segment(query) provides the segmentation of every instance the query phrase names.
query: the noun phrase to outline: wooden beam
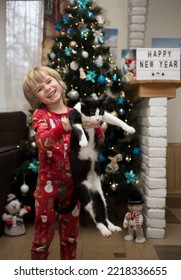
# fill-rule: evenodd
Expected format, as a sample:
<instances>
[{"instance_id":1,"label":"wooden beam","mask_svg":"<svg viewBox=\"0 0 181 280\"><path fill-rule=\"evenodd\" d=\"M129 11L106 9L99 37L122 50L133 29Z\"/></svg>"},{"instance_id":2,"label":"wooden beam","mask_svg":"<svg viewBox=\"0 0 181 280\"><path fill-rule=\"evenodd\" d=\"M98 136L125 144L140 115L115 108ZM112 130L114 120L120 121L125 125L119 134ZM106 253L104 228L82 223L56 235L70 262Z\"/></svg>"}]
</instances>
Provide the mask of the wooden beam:
<instances>
[{"instance_id":1,"label":"wooden beam","mask_svg":"<svg viewBox=\"0 0 181 280\"><path fill-rule=\"evenodd\" d=\"M181 81L175 80L131 80L133 81L129 81L126 87L126 95L130 100L132 102L136 102L144 98L153 98L160 97L175 98L176 96L176 89L180 87L181 87Z\"/></svg>"}]
</instances>

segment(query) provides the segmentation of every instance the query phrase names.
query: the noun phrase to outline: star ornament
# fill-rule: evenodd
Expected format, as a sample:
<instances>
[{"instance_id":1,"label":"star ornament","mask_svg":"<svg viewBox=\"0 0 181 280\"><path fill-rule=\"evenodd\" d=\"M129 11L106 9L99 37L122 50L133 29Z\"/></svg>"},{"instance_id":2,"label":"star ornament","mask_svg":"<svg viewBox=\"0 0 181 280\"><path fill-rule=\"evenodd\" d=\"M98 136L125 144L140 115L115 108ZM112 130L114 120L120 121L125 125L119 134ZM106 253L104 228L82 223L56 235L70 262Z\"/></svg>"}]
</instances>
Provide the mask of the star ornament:
<instances>
[{"instance_id":1,"label":"star ornament","mask_svg":"<svg viewBox=\"0 0 181 280\"><path fill-rule=\"evenodd\" d=\"M86 9L86 5L91 1L89 0L77 0L77 5L78 3L79 7L85 10Z\"/></svg>"},{"instance_id":2,"label":"star ornament","mask_svg":"<svg viewBox=\"0 0 181 280\"><path fill-rule=\"evenodd\" d=\"M94 83L95 83L95 77L97 76L95 72L95 71L88 70L86 74L87 74L86 77L86 81L90 81Z\"/></svg>"},{"instance_id":3,"label":"star ornament","mask_svg":"<svg viewBox=\"0 0 181 280\"><path fill-rule=\"evenodd\" d=\"M130 172L125 172L124 174L127 180L128 185L129 184L133 184L136 183L137 179L137 177L134 173L132 169Z\"/></svg>"},{"instance_id":4,"label":"star ornament","mask_svg":"<svg viewBox=\"0 0 181 280\"><path fill-rule=\"evenodd\" d=\"M28 169L30 169L34 172L37 173L38 171L39 163L40 162L35 159L33 159L33 161L29 164Z\"/></svg>"}]
</instances>

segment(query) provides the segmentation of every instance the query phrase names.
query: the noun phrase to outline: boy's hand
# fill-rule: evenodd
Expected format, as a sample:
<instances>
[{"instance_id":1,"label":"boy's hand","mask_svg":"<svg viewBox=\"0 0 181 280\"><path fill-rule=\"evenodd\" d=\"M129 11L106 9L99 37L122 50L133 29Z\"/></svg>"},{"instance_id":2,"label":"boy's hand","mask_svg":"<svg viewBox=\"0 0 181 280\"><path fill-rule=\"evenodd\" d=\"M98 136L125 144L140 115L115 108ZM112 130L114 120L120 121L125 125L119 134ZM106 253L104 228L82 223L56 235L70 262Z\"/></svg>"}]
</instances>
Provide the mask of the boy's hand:
<instances>
[{"instance_id":1,"label":"boy's hand","mask_svg":"<svg viewBox=\"0 0 181 280\"><path fill-rule=\"evenodd\" d=\"M69 131L73 128L71 126L68 118L64 118L62 121L63 128L67 131Z\"/></svg>"},{"instance_id":2,"label":"boy's hand","mask_svg":"<svg viewBox=\"0 0 181 280\"><path fill-rule=\"evenodd\" d=\"M83 122L82 124L83 128L88 129L92 128L96 128L100 127L100 122L94 123L87 122Z\"/></svg>"}]
</instances>

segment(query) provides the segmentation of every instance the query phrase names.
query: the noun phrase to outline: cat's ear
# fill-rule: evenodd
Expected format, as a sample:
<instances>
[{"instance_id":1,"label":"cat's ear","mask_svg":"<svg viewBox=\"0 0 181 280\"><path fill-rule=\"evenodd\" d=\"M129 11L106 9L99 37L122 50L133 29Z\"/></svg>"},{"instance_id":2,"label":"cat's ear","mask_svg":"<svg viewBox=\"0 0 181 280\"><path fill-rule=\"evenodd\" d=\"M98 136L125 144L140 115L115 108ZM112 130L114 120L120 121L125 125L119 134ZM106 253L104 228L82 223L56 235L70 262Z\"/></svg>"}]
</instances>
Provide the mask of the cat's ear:
<instances>
[{"instance_id":1,"label":"cat's ear","mask_svg":"<svg viewBox=\"0 0 181 280\"><path fill-rule=\"evenodd\" d=\"M85 99L80 98L79 101L81 104L81 105L85 104Z\"/></svg>"}]
</instances>

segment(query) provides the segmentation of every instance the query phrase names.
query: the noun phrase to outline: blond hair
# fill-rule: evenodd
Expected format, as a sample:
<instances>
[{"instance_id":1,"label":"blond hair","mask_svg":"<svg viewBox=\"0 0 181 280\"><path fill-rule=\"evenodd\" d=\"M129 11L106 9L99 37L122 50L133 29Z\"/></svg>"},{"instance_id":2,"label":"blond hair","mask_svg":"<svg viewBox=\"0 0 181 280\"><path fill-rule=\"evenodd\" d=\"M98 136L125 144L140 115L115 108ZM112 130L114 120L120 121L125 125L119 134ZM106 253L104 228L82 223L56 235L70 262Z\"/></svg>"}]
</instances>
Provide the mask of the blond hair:
<instances>
[{"instance_id":1,"label":"blond hair","mask_svg":"<svg viewBox=\"0 0 181 280\"><path fill-rule=\"evenodd\" d=\"M26 99L29 103L33 109L35 109L40 108L42 104L40 102L36 96L32 89L33 83L40 83L44 82L45 75L48 75L52 77L57 80L58 83L62 86L64 90L62 94L62 96L64 104L66 104L65 93L66 89L67 89L66 85L63 81L59 73L55 70L49 67L45 66L37 66L39 67L35 67L28 72L25 76L23 80L23 89L24 95Z\"/></svg>"}]
</instances>

